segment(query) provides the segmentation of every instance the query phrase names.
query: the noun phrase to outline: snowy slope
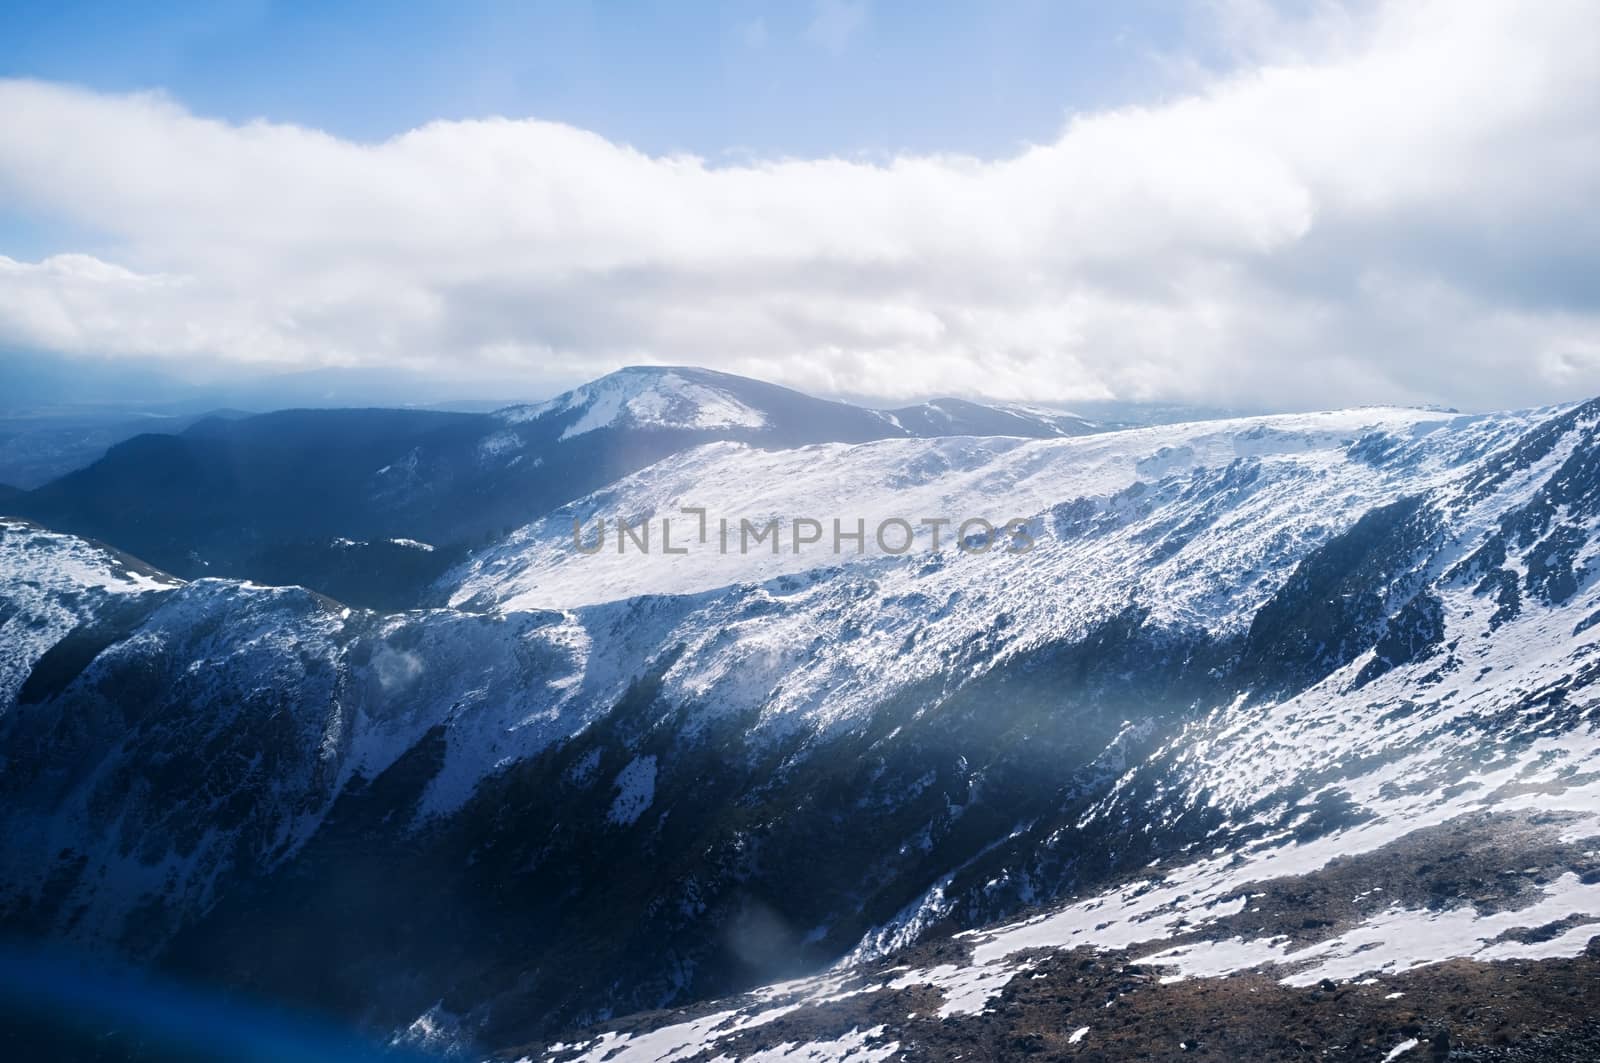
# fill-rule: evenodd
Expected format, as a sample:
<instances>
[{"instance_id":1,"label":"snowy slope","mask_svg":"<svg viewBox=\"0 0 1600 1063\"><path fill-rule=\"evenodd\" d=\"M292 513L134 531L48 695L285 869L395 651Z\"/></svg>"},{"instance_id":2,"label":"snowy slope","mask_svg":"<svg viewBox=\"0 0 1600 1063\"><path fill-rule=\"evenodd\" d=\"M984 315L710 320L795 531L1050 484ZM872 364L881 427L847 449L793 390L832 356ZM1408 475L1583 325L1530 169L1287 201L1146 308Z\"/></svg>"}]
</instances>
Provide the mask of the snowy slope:
<instances>
[{"instance_id":1,"label":"snowy slope","mask_svg":"<svg viewBox=\"0 0 1600 1063\"><path fill-rule=\"evenodd\" d=\"M5 701L0 717L0 822L9 840L0 899L15 902L69 869L93 903L72 918L75 937L105 947L128 939L134 913L158 899L176 914L202 910L228 886L284 859L315 832L341 792L386 770L433 727L452 728L480 759L466 780L441 771L433 786L455 801L500 759L495 748L510 741L523 754L583 725L583 714L604 705L618 679L591 701L573 659L593 641L547 613L496 619L444 612L382 616L346 608L299 588L271 588L215 579L182 583L99 546L16 522L0 524ZM55 914L24 907L22 926ZM526 701L530 689L544 694L535 708ZM568 720L574 702L590 706Z\"/></svg>"},{"instance_id":2,"label":"snowy slope","mask_svg":"<svg viewBox=\"0 0 1600 1063\"><path fill-rule=\"evenodd\" d=\"M573 607L649 594L691 594L843 565L950 591L969 583L973 592L1005 598L1008 572L1029 583L1071 581L1076 597L1110 587L1119 599L1134 586L1167 588L1165 606L1178 615L1173 587L1197 622L1238 613L1231 596L1286 576L1264 553L1275 546L1289 557L1404 488L1419 491L1459 471L1465 461L1527 429L1529 417L1471 418L1404 409L1370 410L1164 427L1061 440L978 439L908 440L763 451L734 444L714 444L675 456L557 510L445 576L450 603L492 602L502 609ZM997 546L993 559L951 549L959 523L981 517L998 526L1015 517L1027 518L1037 547L1022 557ZM898 562L886 555L874 531L893 517L913 523L917 545ZM1415 455L1408 464L1375 466L1355 446L1368 439L1393 439ZM652 550L644 554L631 538L619 550L617 520L652 522ZM780 521L779 548L740 540L740 521L762 526ZM794 518L811 517L823 525L822 542L794 549ZM936 532L923 518L943 518L940 560L950 572L925 573ZM834 553L833 520L850 532L863 520L869 532L860 549L849 539ZM593 547L600 519L607 521L604 546L592 556L574 548L574 521L583 547ZM671 520L677 556L662 552L660 519ZM683 506L707 510L708 541L699 541L700 517ZM730 529L725 550L717 524L725 519ZM1021 608L1041 595L1017 593ZM885 538L891 549L901 546L897 531ZM1194 542L1169 534L1188 527Z\"/></svg>"},{"instance_id":3,"label":"snowy slope","mask_svg":"<svg viewBox=\"0 0 1600 1063\"><path fill-rule=\"evenodd\" d=\"M914 435L928 436L947 435L1008 435L1035 438L1046 438L1081 435L1100 430L1104 427L1076 414L1013 403L980 404L964 400L946 398L883 412L896 424Z\"/></svg>"},{"instance_id":4,"label":"snowy slope","mask_svg":"<svg viewBox=\"0 0 1600 1063\"><path fill-rule=\"evenodd\" d=\"M1241 627L1287 577L1294 562L1375 505L1460 474L1463 462L1527 429L1528 418L1461 418L1409 410L1359 410L1345 413L1182 426L1055 441L975 440L900 441L768 453L721 443L670 459L520 531L453 574L452 605L570 609L647 595L707 596L666 638L692 647L664 678L670 692L733 711L752 702L771 714L794 710L820 720L844 719L947 667L951 654L1007 616L1007 629L985 667L1047 642L1077 637L1134 601L1144 602L1159 624L1224 631ZM802 514L865 519L869 528L885 517L1028 517L1038 545L1028 553L964 554L949 547L930 554L931 529L923 529L917 550L885 558L869 537L867 557L834 556L831 551L721 552L715 533L684 555L617 553L612 546L590 557L573 550L572 519L579 516L591 541L594 514L677 515L681 504L759 521ZM1361 460L1358 441L1383 437L1411 450L1406 461L1380 467ZM769 603L749 621L751 599Z\"/></svg>"},{"instance_id":5,"label":"snowy slope","mask_svg":"<svg viewBox=\"0 0 1600 1063\"><path fill-rule=\"evenodd\" d=\"M322 967L317 992L401 1028L441 1007L494 1045L639 1008L680 1004L852 955L864 964L942 931L992 926L940 961L914 954L895 977L918 1011L971 1016L1034 975L1040 949L1144 949L1175 977L1201 978L1270 962L1289 980L1350 977L1448 957L1574 956L1596 911L1582 853L1599 831L1590 679L1599 672L1600 412L1589 406L1477 417L1396 408L1212 422L1062 439L894 439L783 450L716 442L657 462L474 555L439 588L451 607L380 616L295 591L213 580L142 592L107 553L63 536L17 540L4 554L3 617L33 635L0 726L0 755L10 757L0 828L25 841L0 866L9 925L183 962L264 993L311 992L304 967L337 927L342 960ZM1340 860L1393 860L1395 843L1471 816L1533 816L1550 873L1500 900L1550 934L1505 939L1506 919L1455 891L1438 907L1374 892L1312 936L1248 921L1247 894L1290 876L1347 874ZM572 518L672 516L684 505L737 519L1025 518L1034 549L969 554L924 536L910 554L574 552ZM387 901L403 909L496 913L453 926L448 954L395 911L352 912L336 898L353 837L374 854ZM101 612L113 595L152 601L40 680L34 662ZM892 1023L851 1013L848 1024L793 1041L875 1052L904 1037ZM774 990L768 1006L822 1010L859 971ZM752 1004L671 1036L688 1056L710 1048ZM1042 919L1008 923L1026 906L1079 899ZM252 959L302 923L308 941L274 944L274 967ZM1414 952L1373 949L1400 929ZM730 935L779 943L729 952Z\"/></svg>"},{"instance_id":6,"label":"snowy slope","mask_svg":"<svg viewBox=\"0 0 1600 1063\"><path fill-rule=\"evenodd\" d=\"M171 589L181 582L134 560L67 535L60 535L21 520L0 517L0 570L5 576L5 597L10 607L0 613L0 645L6 648L0 656L0 715L16 702L24 683L44 654L80 625L109 610L107 605L125 597L141 598Z\"/></svg>"},{"instance_id":7,"label":"snowy slope","mask_svg":"<svg viewBox=\"0 0 1600 1063\"><path fill-rule=\"evenodd\" d=\"M809 1058L853 1058L832 1048L834 1033L870 1014L902 1020L875 1028L873 1044L919 1044L925 1049L968 1034L937 1023L999 1009L1014 1014L1013 988L1089 962L1054 963L1059 951L1117 955L1127 971L1156 970L1163 986L1261 971L1288 989L1375 984L1384 1003L1405 997L1406 976L1455 959L1489 963L1581 957L1600 934L1600 784L1600 624L1600 585L1594 580L1600 533L1600 411L1590 408L1546 424L1510 451L1436 480L1422 505L1437 521L1380 575L1399 602L1434 601L1428 647L1410 659L1385 637L1291 698L1241 695L1192 721L1126 771L1079 819L1057 828L1045 844L1064 848L1135 825L1146 835L1190 838L1117 887L1024 921L966 934L944 962L872 966L880 948L905 946L915 935L874 934L840 971L719 1004L703 1018L552 1047L532 1059L659 1059L658 1045L678 1045L674 1059L759 1058L760 1030L775 1022L814 1031L818 1040L794 1047ZM904 915L910 923L936 919L949 909L942 885ZM1095 1007L1072 1032L1071 1044L1118 1020ZM1414 883L1438 876L1442 852L1447 888L1418 896ZM1515 572L1521 596L1500 594L1499 572ZM1021 865L988 882L991 891L1029 870ZM1430 835L1454 827L1459 832L1440 850ZM1292 922L1273 906L1293 897Z\"/></svg>"}]
</instances>

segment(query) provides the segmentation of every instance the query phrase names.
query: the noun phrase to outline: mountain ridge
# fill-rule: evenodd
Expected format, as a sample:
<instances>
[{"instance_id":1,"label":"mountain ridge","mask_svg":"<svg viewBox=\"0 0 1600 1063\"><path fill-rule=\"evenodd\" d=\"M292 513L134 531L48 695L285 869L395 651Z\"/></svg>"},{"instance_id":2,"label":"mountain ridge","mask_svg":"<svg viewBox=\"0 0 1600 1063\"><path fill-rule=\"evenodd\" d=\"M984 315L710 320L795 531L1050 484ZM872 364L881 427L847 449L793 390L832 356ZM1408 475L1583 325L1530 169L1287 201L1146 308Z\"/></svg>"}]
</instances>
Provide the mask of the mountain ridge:
<instances>
[{"instance_id":1,"label":"mountain ridge","mask_svg":"<svg viewBox=\"0 0 1600 1063\"><path fill-rule=\"evenodd\" d=\"M222 575L273 583L302 583L339 598L384 609L415 605L424 589L467 550L572 499L688 447L726 438L765 448L995 430L1059 435L1057 426L975 406L969 416L912 429L899 425L891 415L740 377L687 367L631 367L537 404L506 407L492 414L377 408L283 410L240 418L205 417L177 433L140 435L113 444L99 460L31 490L5 495L6 512L111 543L184 577ZM432 557L419 557L384 544L407 539L440 548Z\"/></svg>"}]
</instances>

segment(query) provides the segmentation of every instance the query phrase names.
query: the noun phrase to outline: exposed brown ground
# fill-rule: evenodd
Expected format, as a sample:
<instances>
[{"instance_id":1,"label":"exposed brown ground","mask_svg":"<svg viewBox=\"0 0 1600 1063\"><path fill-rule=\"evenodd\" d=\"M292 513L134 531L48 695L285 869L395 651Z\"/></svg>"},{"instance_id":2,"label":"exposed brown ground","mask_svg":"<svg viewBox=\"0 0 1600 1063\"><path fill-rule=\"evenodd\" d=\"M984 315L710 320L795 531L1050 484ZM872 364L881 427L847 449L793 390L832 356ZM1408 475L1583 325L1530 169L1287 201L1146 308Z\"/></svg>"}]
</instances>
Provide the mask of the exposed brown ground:
<instances>
[{"instance_id":1,"label":"exposed brown ground","mask_svg":"<svg viewBox=\"0 0 1600 1063\"><path fill-rule=\"evenodd\" d=\"M926 987L860 994L834 1003L803 1008L717 1044L704 1058L839 1037L853 1029L885 1028L880 1043L899 1042L898 1058L914 1061L1111 1060L1380 1060L1407 1039L1418 1041L1399 1061L1600 1061L1600 938L1577 958L1491 963L1455 960L1376 978L1298 988L1281 984L1285 970L1267 968L1224 977L1161 983L1159 970L1140 958L1183 941L1285 935L1299 945L1337 935L1383 907L1447 908L1470 904L1481 912L1521 909L1532 902L1543 886L1570 871L1591 882L1600 877L1600 860L1588 845L1561 843L1556 836L1565 818L1534 816L1464 817L1364 856L1340 860L1313 874L1252 885L1249 910L1158 944L1107 953L1084 947L1035 953L1031 970L1015 977L983 1013L939 1019L940 991ZM970 948L959 938L925 942L864 974L864 983L886 983L891 966L926 967L965 960ZM710 1007L630 1018L610 1028L645 1030L714 1010ZM1568 920L1507 935L1538 941L1575 922ZM1069 1038L1085 1025L1090 1029L1074 1044Z\"/></svg>"}]
</instances>

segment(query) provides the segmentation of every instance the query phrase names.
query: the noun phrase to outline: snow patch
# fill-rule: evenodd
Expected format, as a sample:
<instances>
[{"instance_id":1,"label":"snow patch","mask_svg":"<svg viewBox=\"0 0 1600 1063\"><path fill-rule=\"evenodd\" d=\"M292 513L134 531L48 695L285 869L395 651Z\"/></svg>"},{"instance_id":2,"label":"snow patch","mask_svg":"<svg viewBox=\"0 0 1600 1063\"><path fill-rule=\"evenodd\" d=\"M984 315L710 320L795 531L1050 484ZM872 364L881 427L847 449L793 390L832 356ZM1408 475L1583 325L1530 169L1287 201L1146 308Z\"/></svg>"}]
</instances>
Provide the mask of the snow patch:
<instances>
[{"instance_id":1,"label":"snow patch","mask_svg":"<svg viewBox=\"0 0 1600 1063\"><path fill-rule=\"evenodd\" d=\"M1420 1043L1419 1039L1413 1037L1405 1040L1396 1045L1384 1058L1384 1063L1390 1063L1418 1046Z\"/></svg>"},{"instance_id":2,"label":"snow patch","mask_svg":"<svg viewBox=\"0 0 1600 1063\"><path fill-rule=\"evenodd\" d=\"M657 771L656 758L653 754L634 758L619 774L614 781L617 794L608 813L609 822L619 825L630 825L636 822L653 802Z\"/></svg>"}]
</instances>

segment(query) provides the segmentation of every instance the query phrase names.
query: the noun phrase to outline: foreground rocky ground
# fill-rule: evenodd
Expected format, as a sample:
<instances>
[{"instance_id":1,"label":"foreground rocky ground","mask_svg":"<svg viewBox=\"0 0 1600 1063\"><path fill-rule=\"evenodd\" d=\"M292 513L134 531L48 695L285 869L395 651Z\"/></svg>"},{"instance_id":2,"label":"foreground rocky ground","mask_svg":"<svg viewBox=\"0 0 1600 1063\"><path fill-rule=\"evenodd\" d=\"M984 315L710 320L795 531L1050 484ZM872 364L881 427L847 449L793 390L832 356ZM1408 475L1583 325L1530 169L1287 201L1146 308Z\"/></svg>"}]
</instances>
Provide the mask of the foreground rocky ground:
<instances>
[{"instance_id":1,"label":"foreground rocky ground","mask_svg":"<svg viewBox=\"0 0 1600 1063\"><path fill-rule=\"evenodd\" d=\"M1179 932L1156 943L1121 948L1047 947L1019 954L1025 966L1002 984L960 977L983 947L984 934L962 934L931 940L869 967L790 984L719 1006L637 1016L596 1037L504 1053L504 1059L595 1060L673 1059L1044 1060L1588 1060L1600 1059L1600 936L1574 955L1490 960L1517 952L1532 957L1600 931L1600 921L1544 903L1556 887L1600 885L1600 854L1582 822L1568 814L1467 816L1357 857L1337 859L1316 872L1244 887L1242 909ZM1423 920L1389 938L1361 940L1362 929L1396 911L1421 914ZM1283 961L1249 966L1248 946L1265 940L1279 951ZM1479 925L1474 957L1438 958L1465 949L1458 930ZM1331 976L1315 977L1331 955L1338 960Z\"/></svg>"}]
</instances>

